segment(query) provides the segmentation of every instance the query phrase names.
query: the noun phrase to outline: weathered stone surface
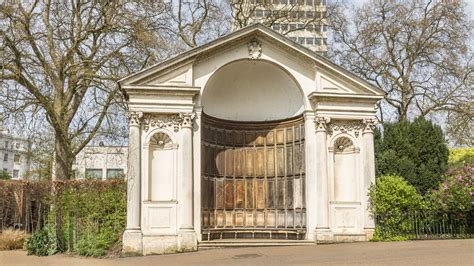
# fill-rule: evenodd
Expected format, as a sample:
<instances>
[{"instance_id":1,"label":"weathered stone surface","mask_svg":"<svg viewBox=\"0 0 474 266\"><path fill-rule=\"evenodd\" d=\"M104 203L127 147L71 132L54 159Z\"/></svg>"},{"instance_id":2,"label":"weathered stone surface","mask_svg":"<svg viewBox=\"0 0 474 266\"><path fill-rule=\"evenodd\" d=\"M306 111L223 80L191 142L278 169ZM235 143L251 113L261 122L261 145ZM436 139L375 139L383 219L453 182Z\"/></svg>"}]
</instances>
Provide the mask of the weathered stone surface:
<instances>
[{"instance_id":1,"label":"weathered stone surface","mask_svg":"<svg viewBox=\"0 0 474 266\"><path fill-rule=\"evenodd\" d=\"M375 181L373 135L376 102L383 98L383 92L318 55L311 53L261 25L256 24L228 35L170 60L130 76L119 82L127 95L130 119L128 180L129 184L127 230L141 233L124 235L124 253L159 254L194 251L202 237L202 224L214 219L228 230L233 224L244 225L252 237L254 226L283 224L297 227L306 240L321 242L348 241L367 241L373 232L373 221L367 210L367 189ZM216 129L211 137L206 130L204 114L233 121L235 125L252 122L253 128L239 136L229 135L224 127ZM304 117L304 125L288 128L284 132L258 133L260 125L267 124L272 120L290 121L296 117ZM244 202L256 208L273 208L273 212L253 216L236 212ZM221 208L218 216L203 212L204 200L210 198L224 199L214 208ZM208 168L223 166L219 169L216 184L202 181ZM298 215L289 215L277 208L279 204L286 204L285 210L294 208ZM215 155L204 157L203 145L212 145ZM255 149L231 158L242 158L233 160L225 154L246 149ZM222 193L221 197L202 197L202 193ZM226 233L217 231L224 237L237 237L237 233ZM304 168L295 179L295 166ZM253 180L245 187L236 181ZM293 138L304 135L304 145ZM268 166L277 161L285 161L272 167ZM244 174L233 174L243 169Z\"/></svg>"}]
</instances>

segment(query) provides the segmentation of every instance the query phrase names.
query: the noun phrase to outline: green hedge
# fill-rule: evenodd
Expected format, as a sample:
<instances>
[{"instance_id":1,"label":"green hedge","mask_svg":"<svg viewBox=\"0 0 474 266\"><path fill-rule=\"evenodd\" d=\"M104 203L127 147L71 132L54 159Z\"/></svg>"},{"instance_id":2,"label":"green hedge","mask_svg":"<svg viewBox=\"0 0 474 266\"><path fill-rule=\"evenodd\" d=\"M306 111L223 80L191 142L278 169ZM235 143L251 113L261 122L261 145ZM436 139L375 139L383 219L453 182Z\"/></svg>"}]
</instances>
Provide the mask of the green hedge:
<instances>
[{"instance_id":1,"label":"green hedge","mask_svg":"<svg viewBox=\"0 0 474 266\"><path fill-rule=\"evenodd\" d=\"M66 252L89 256L101 256L106 254L110 247L120 243L121 237L125 227L126 217L126 180L109 180L105 181L87 180L79 181L54 181L42 182L20 181L0 181L0 212L2 227L13 227L15 221L20 221L20 226L33 234L27 244L29 254L42 256L49 255L59 252ZM25 217L30 217L28 221Z\"/></svg>"}]
</instances>

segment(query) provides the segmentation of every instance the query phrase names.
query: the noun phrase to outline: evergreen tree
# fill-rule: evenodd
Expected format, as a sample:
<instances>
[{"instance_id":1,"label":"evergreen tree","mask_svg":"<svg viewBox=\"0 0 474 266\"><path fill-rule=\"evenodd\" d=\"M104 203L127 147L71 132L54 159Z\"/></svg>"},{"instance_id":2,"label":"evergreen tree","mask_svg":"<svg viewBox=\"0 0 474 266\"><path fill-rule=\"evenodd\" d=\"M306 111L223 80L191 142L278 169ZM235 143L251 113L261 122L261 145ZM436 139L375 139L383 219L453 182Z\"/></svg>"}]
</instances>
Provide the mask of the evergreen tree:
<instances>
[{"instance_id":1,"label":"evergreen tree","mask_svg":"<svg viewBox=\"0 0 474 266\"><path fill-rule=\"evenodd\" d=\"M430 121L420 117L411 122L406 121L384 124L384 130L382 138L376 141L376 162L377 176L394 174L402 176L422 194L426 193L428 189L436 188L441 181L443 175L447 169L448 154L449 154L441 128Z\"/></svg>"}]
</instances>

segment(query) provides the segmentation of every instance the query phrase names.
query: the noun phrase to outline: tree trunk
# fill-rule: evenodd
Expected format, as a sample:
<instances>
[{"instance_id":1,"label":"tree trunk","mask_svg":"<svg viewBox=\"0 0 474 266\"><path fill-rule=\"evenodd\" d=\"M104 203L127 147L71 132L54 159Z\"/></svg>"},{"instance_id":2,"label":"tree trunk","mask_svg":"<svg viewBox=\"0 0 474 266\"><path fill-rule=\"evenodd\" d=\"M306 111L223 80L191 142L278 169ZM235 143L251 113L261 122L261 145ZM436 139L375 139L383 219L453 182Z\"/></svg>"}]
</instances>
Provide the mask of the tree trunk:
<instances>
[{"instance_id":1,"label":"tree trunk","mask_svg":"<svg viewBox=\"0 0 474 266\"><path fill-rule=\"evenodd\" d=\"M74 159L73 155L70 152L67 146L70 146L66 142L61 140L60 137L56 136L55 141L55 153L53 165L54 169L53 168L52 180L66 180L72 178L72 166Z\"/></svg>"},{"instance_id":2,"label":"tree trunk","mask_svg":"<svg viewBox=\"0 0 474 266\"><path fill-rule=\"evenodd\" d=\"M72 166L74 158L69 148L70 146L68 142L63 140L59 134L56 134L55 139L55 153L54 157L52 178L53 180L53 187L52 189L54 201L53 206L55 218L55 224L56 242L58 251L62 252L66 250L66 246L63 237L62 230L63 226L62 219L62 212L60 199L62 186L60 182L54 182L54 181L59 180L67 180L72 178Z\"/></svg>"}]
</instances>

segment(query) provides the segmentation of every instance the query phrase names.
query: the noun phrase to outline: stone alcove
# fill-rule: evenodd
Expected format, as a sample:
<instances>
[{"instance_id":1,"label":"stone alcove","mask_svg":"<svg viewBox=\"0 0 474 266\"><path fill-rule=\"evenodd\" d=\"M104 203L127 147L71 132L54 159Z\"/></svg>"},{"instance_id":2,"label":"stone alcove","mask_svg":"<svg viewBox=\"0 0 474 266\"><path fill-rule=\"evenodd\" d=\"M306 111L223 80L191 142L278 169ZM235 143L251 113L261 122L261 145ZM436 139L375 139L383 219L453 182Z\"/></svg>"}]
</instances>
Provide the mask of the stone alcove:
<instances>
[{"instance_id":1,"label":"stone alcove","mask_svg":"<svg viewBox=\"0 0 474 266\"><path fill-rule=\"evenodd\" d=\"M129 144L127 210L127 226L123 238L123 251L127 254L158 254L175 252L196 251L199 243L209 239L209 229L231 229L231 237L236 238L238 226L264 229L264 238L274 238L267 233L272 228L285 234L296 231L296 239L319 242L368 240L375 227L367 209L367 190L374 181L373 128L375 113L374 104L383 97L383 92L326 59L310 52L260 24L255 24L122 79L119 84L125 92L129 110ZM346 177L351 173L347 187L340 187L335 196L334 182ZM213 188L221 189L223 197L202 197L219 190ZM221 222L211 223L211 212L217 212L217 219L222 218ZM236 165L245 165L248 173L241 175ZM338 137L346 137L353 142L341 139L335 149L334 143ZM204 203L206 199L223 199L219 202ZM242 208L245 193L249 207ZM209 120L220 120L225 123L211 124ZM212 181L218 181L224 184L214 187ZM267 128L269 123L285 124ZM222 204L222 208L212 208L216 203ZM280 197L285 204L277 205ZM272 195L261 202L265 195ZM240 187L246 183L246 190ZM293 198L287 195L293 191ZM220 167L216 172L214 166Z\"/></svg>"}]
</instances>

